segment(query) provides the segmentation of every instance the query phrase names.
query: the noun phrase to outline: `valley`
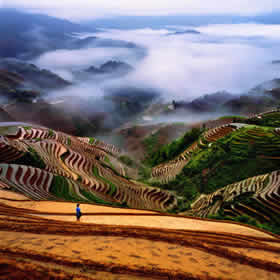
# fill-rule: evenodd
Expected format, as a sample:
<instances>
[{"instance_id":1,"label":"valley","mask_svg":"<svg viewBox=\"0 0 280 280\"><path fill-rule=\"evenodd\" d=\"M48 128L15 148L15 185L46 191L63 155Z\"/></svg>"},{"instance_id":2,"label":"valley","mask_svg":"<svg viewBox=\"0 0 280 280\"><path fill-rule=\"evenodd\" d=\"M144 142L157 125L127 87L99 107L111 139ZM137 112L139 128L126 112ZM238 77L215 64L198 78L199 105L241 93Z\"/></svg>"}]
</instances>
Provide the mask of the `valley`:
<instances>
[{"instance_id":1,"label":"valley","mask_svg":"<svg viewBox=\"0 0 280 280\"><path fill-rule=\"evenodd\" d=\"M256 1L249 9L239 1L215 4L212 0L203 4L193 1L178 7L178 1L165 1L155 6L156 1L143 1L135 3L137 10L128 1L118 3L68 2L11 1L0 4L0 280L34 279L87 280L158 280L279 279L280 269L280 100L279 57L280 27L277 17L280 6L275 4L275 12L268 11ZM259 9L252 14L255 6Z\"/></svg>"},{"instance_id":2,"label":"valley","mask_svg":"<svg viewBox=\"0 0 280 280\"><path fill-rule=\"evenodd\" d=\"M271 123L279 112L273 111L242 119L244 123L235 123L230 119L206 123L193 134L194 129L185 134L185 151L172 146L178 155L166 162L156 166L151 170L150 177L143 179L141 172L135 179L130 178L130 170L139 168L138 164L130 166L130 162L119 161L123 150L91 137L77 137L42 127L24 126L6 123L1 126L0 203L0 227L2 260L5 265L5 274L11 277L24 277L31 269L44 279L43 273L58 278L65 279L70 275L84 279L158 279L172 278L177 279L228 279L243 277L250 280L262 274L262 279L277 279L279 272L279 236L270 232L278 233L279 223L277 216L279 212L278 201L279 193L278 148L279 131ZM228 161L232 162L229 155L235 152L235 145L244 145L244 148L238 147L237 165L243 162L241 151L246 151L246 159L272 161L271 165L253 167L245 173L235 171L231 162L231 176L217 176L211 164L218 164L219 153L214 152L218 144L228 151ZM202 179L208 180L203 189L201 184L196 187L196 177L187 175L186 169L198 173L201 164ZM83 215L80 222L75 221L74 209L77 202L81 203ZM252 124L260 120L270 123L271 127ZM237 182L249 174L258 176ZM248 144L254 139L254 151ZM203 171L205 164L210 167L208 172ZM212 185L217 189L215 193L207 194L213 189ZM225 160L222 168L229 168ZM224 122L229 123L208 129ZM229 143L229 147L225 148L223 143ZM190 167L196 162L196 168ZM157 163L164 159L157 158ZM272 173L263 174L264 170ZM180 189L182 183L187 185Z\"/></svg>"}]
</instances>

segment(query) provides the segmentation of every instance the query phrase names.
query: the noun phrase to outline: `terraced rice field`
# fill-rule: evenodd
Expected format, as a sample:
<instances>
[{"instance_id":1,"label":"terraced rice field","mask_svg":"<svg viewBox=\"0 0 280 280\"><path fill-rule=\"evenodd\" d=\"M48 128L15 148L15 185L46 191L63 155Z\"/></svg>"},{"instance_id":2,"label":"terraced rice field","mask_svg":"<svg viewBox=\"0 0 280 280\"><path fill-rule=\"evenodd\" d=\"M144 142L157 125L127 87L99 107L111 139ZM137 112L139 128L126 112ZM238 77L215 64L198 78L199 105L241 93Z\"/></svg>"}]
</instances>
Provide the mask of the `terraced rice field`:
<instances>
[{"instance_id":1,"label":"terraced rice field","mask_svg":"<svg viewBox=\"0 0 280 280\"><path fill-rule=\"evenodd\" d=\"M181 154L173 160L166 163L161 164L153 168L151 173L152 181L157 181L163 183L167 183L175 178L183 169L189 162L192 154L200 149L206 148L214 142L222 138L236 130L241 128L247 124L232 123L232 119L226 119L213 121L208 122L206 126L207 130L198 141L194 143L189 147ZM279 119L279 110L275 110L277 109L253 115L248 118L247 121L254 120L258 120L267 119L265 123L274 126L278 125ZM253 128L252 134L255 137L262 137L264 134L257 134ZM275 133L279 135L279 128L275 128ZM244 138L246 142L246 135L244 135ZM269 148L265 143L266 149Z\"/></svg>"},{"instance_id":2,"label":"terraced rice field","mask_svg":"<svg viewBox=\"0 0 280 280\"><path fill-rule=\"evenodd\" d=\"M280 272L280 238L271 234L251 227L225 222L219 222L167 215L157 212L115 208L96 205L81 204L81 208L84 214L79 222L74 222L75 203L40 201L32 201L21 195L6 191L0 191L0 252L1 272L0 279L51 279L96 279L199 279L278 279Z\"/></svg>"},{"instance_id":3,"label":"terraced rice field","mask_svg":"<svg viewBox=\"0 0 280 280\"><path fill-rule=\"evenodd\" d=\"M195 142L190 146L187 149L174 159L168 162L160 164L152 169L151 178L151 182L167 183L175 179L175 178L191 160L192 156L200 151L209 147L218 140L246 126L246 130L242 130L241 134L234 138L232 145L236 151L242 151L250 145L253 148L258 150L257 156L261 158L272 159L280 159L279 149L280 141L279 134L280 136L279 128L260 127L241 123L231 123L209 129L203 133L199 140ZM250 120L268 117L276 114L279 118L279 111L274 110L255 115L247 120Z\"/></svg>"},{"instance_id":4,"label":"terraced rice field","mask_svg":"<svg viewBox=\"0 0 280 280\"><path fill-rule=\"evenodd\" d=\"M152 169L151 177L152 177L151 181L158 181L162 183L167 183L175 178L183 169L189 162L193 154L201 149L206 148L214 142L222 138L243 126L244 125L232 124L226 124L221 126L215 127L206 131L199 140L195 142L190 146L183 152L173 160L166 163L161 164L157 166Z\"/></svg>"},{"instance_id":5,"label":"terraced rice field","mask_svg":"<svg viewBox=\"0 0 280 280\"><path fill-rule=\"evenodd\" d=\"M125 168L118 158L121 152L119 149L92 138L79 138L45 128L35 127L20 127L1 127L0 152L0 186L7 189L12 188L35 200L65 200L98 203L116 205L126 205L132 208L160 210L165 211L176 206L178 199L171 193L130 180L126 176Z\"/></svg>"},{"instance_id":6,"label":"terraced rice field","mask_svg":"<svg viewBox=\"0 0 280 280\"><path fill-rule=\"evenodd\" d=\"M211 214L217 214L222 207L226 204L225 212L231 216L244 215L244 214L258 219L263 221L270 222L280 222L274 219L280 214L280 208L279 204L280 194L280 171L276 171L271 173L262 175L247 179L237 183L229 185L220 189L212 194L208 195L203 194L192 204L191 209L188 213L200 217L206 217ZM246 205L240 202L235 203L236 199L245 195L249 196L246 202Z\"/></svg>"}]
</instances>

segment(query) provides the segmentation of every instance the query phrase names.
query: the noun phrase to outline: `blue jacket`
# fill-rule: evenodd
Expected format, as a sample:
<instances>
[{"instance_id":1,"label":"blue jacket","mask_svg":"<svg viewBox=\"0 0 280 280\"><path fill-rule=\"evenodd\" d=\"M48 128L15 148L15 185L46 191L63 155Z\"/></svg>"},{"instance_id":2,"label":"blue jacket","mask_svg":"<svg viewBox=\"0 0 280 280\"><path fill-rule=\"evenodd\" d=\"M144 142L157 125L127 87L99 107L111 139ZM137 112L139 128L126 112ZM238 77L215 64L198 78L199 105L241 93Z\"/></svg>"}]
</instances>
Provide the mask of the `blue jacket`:
<instances>
[{"instance_id":1,"label":"blue jacket","mask_svg":"<svg viewBox=\"0 0 280 280\"><path fill-rule=\"evenodd\" d=\"M81 212L80 207L76 207L76 214L77 216L81 216Z\"/></svg>"}]
</instances>

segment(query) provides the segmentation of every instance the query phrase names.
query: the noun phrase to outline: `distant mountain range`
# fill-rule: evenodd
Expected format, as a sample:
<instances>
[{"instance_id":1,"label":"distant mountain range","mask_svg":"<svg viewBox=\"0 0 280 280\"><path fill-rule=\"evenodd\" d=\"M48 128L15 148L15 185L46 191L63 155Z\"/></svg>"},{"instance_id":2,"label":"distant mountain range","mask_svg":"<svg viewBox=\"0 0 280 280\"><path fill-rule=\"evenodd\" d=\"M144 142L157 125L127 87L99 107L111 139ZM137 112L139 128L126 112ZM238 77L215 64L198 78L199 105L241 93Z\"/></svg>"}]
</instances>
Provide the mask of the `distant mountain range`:
<instances>
[{"instance_id":1,"label":"distant mountain range","mask_svg":"<svg viewBox=\"0 0 280 280\"><path fill-rule=\"evenodd\" d=\"M83 32L96 32L95 28L83 26L69 21L56 18L44 15L31 14L10 9L0 9L0 57L27 57L40 54L45 51L52 49L65 48L70 40L74 39L70 36L74 33Z\"/></svg>"},{"instance_id":2,"label":"distant mountain range","mask_svg":"<svg viewBox=\"0 0 280 280\"><path fill-rule=\"evenodd\" d=\"M94 74L112 74L116 72L118 72L121 74L126 74L133 70L133 67L126 63L118 61L108 61L100 66L99 68L92 66L85 70L87 73Z\"/></svg>"},{"instance_id":3,"label":"distant mountain range","mask_svg":"<svg viewBox=\"0 0 280 280\"><path fill-rule=\"evenodd\" d=\"M106 47L121 48L136 49L137 55L141 56L145 55L145 50L133 43L120 40L104 39L93 36L82 38L77 37L77 33L94 33L98 34L98 30L93 27L70 22L70 21L60 19L44 15L27 13L10 9L0 9L0 58L17 58L27 60L33 59L45 52L60 49L79 49L87 47Z\"/></svg>"},{"instance_id":4,"label":"distant mountain range","mask_svg":"<svg viewBox=\"0 0 280 280\"><path fill-rule=\"evenodd\" d=\"M113 129L144 111L149 104L158 96L158 93L151 89L141 89L125 87L110 88L106 89L107 95L98 99L89 97L87 98L81 98L77 96L61 96L58 98L51 98L46 94L51 90L56 90L63 89L74 84L63 79L54 73L45 69L41 69L35 65L15 58L5 58L0 60L0 121L22 121L35 123L72 134L81 136L90 131L95 133L111 131ZM109 61L97 67L92 66L82 72L90 79L101 75L103 79L127 74L134 69L129 64L118 61Z\"/></svg>"},{"instance_id":5,"label":"distant mountain range","mask_svg":"<svg viewBox=\"0 0 280 280\"><path fill-rule=\"evenodd\" d=\"M60 89L65 87L71 85L71 83L63 79L57 75L48 70L44 69L39 69L36 65L27 63L21 60L13 58L6 58L4 59L0 59L0 69L4 69L11 72L21 76L24 81L24 86L22 85L21 87L25 87L31 88L34 90L45 90Z\"/></svg>"},{"instance_id":6,"label":"distant mountain range","mask_svg":"<svg viewBox=\"0 0 280 280\"><path fill-rule=\"evenodd\" d=\"M177 31L168 33L167 36L178 35L184 35L189 34L193 35L202 34L198 31L194 30L184 30L182 31Z\"/></svg>"},{"instance_id":7,"label":"distant mountain range","mask_svg":"<svg viewBox=\"0 0 280 280\"><path fill-rule=\"evenodd\" d=\"M190 102L180 101L173 101L173 104L176 110L185 110L190 111L194 113L225 112L231 112L235 114L240 114L257 113L265 111L278 105L280 105L280 79L275 79L270 81L265 82L259 85L245 93L237 95L224 91L205 95L195 99Z\"/></svg>"}]
</instances>

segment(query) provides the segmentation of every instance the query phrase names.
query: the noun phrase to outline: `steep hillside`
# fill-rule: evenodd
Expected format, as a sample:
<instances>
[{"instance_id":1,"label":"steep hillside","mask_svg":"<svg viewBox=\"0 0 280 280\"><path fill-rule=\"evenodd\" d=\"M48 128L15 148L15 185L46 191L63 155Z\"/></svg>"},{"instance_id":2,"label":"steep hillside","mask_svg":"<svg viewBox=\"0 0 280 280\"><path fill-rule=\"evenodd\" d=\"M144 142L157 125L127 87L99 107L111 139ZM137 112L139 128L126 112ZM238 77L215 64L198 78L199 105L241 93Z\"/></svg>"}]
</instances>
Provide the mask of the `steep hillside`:
<instances>
[{"instance_id":1,"label":"steep hillside","mask_svg":"<svg viewBox=\"0 0 280 280\"><path fill-rule=\"evenodd\" d=\"M280 193L280 170L270 173L256 176L227 186L219 189L215 192L208 195L202 194L191 206L191 210L186 212L186 214L202 217L206 217L212 215L211 217L222 219L227 219L231 218L234 220L250 223L275 232L280 234L280 221L279 217L280 209L279 203Z\"/></svg>"},{"instance_id":2,"label":"steep hillside","mask_svg":"<svg viewBox=\"0 0 280 280\"><path fill-rule=\"evenodd\" d=\"M38 55L45 51L52 50L50 49L64 48L68 45L71 38L69 35L76 32L95 32L95 28L90 28L73 23L69 21L56 18L44 15L28 13L12 9L8 9L0 8L0 57L33 57L34 55Z\"/></svg>"},{"instance_id":3,"label":"steep hillside","mask_svg":"<svg viewBox=\"0 0 280 280\"><path fill-rule=\"evenodd\" d=\"M120 151L112 145L108 145L93 138L79 138L45 128L6 126L1 126L0 183L2 187L15 190L22 193L35 200L65 200L91 202L115 205L125 205L132 208L151 209L165 211L172 209L177 205L177 199L173 194L129 179L130 168L119 161Z\"/></svg>"},{"instance_id":4,"label":"steep hillside","mask_svg":"<svg viewBox=\"0 0 280 280\"><path fill-rule=\"evenodd\" d=\"M161 123L163 124L143 124L139 125L131 124L125 124L125 127L121 127L121 128L114 131L118 136L122 137L123 141L122 146L125 151L136 161L142 161L146 158L149 162L160 147L169 143L185 134L186 131L190 129L189 125L182 123L173 123L167 124Z\"/></svg>"},{"instance_id":5,"label":"steep hillside","mask_svg":"<svg viewBox=\"0 0 280 280\"><path fill-rule=\"evenodd\" d=\"M112 48L123 48L134 49L139 56L143 56L145 53L145 49L127 41L99 38L95 36L91 36L81 39L77 37L77 33L99 33L96 28L83 25L66 20L41 14L30 13L22 10L0 8L0 58L18 58L28 60L37 57L45 52L60 49L81 49L89 46L93 47Z\"/></svg>"},{"instance_id":6,"label":"steep hillside","mask_svg":"<svg viewBox=\"0 0 280 280\"><path fill-rule=\"evenodd\" d=\"M178 212L205 217L211 214L219 215L224 218L227 211L237 214L235 210L229 211L228 207L234 207L236 201L239 202L239 196L248 203L248 207L255 208L251 204L251 196L256 194L258 187L253 187L253 192L247 197L247 189L251 189L251 177L260 176L279 170L280 162L280 134L278 126L280 111L274 110L246 118L234 117L227 117L214 121L205 122L201 127L192 129L182 137L167 145L157 145L158 138L148 130L140 133L148 133L148 138L140 138L148 151L145 158L141 158L142 162L137 162L127 156L127 151L123 155L118 148L104 143L94 138L80 138L46 128L41 127L6 125L1 126L1 183L3 187L12 189L23 193L32 199L61 200L102 203L111 205L126 206L133 208ZM236 193L229 205L227 196L216 203L222 189L233 187L238 189L241 184L244 188ZM278 198L278 183L273 188L273 201L274 205ZM278 232L278 219L271 219L272 231ZM167 126L156 128L162 137L164 128L168 130ZM205 200L202 212L195 207ZM265 223L257 214L254 217L258 223ZM141 182L135 181L137 172L139 172ZM246 183L237 183L246 179L250 187L245 187ZM262 191L266 192L266 185L262 185ZM272 211L278 211L277 205ZM212 192L215 198L212 203ZM244 121L239 123L233 121Z\"/></svg>"},{"instance_id":7,"label":"steep hillside","mask_svg":"<svg viewBox=\"0 0 280 280\"><path fill-rule=\"evenodd\" d=\"M41 69L35 65L26 62L18 59L12 58L6 58L4 59L0 59L0 69L6 69L6 81L10 83L14 88L22 87L31 89L36 90L48 90L61 89L71 85L71 83L63 79L57 75L50 71L45 69ZM1 76L5 75L5 71L1 71Z\"/></svg>"},{"instance_id":8,"label":"steep hillside","mask_svg":"<svg viewBox=\"0 0 280 280\"><path fill-rule=\"evenodd\" d=\"M0 250L1 272L5 278L18 279L28 278L33 279L113 279L133 280L148 279L257 279L278 279L280 271L279 252L280 237L269 232L280 234L279 212L280 180L279 162L280 130L272 120L278 121L279 110L246 118L228 117L204 123L201 128L193 129L174 142L160 148L159 153L152 153L144 162L150 165L161 163L153 168L151 179L140 182L131 178L138 166L125 159L122 151L93 137L77 137L47 128L38 126L2 123L0 130ZM77 202L81 203L82 217L80 222L75 222L75 206ZM270 123L271 127L251 124L258 120ZM232 124L233 119L245 122ZM167 213L176 211L179 215Z\"/></svg>"},{"instance_id":9,"label":"steep hillside","mask_svg":"<svg viewBox=\"0 0 280 280\"><path fill-rule=\"evenodd\" d=\"M216 125L226 122L223 125L207 129L206 127L211 125L204 123L204 130L193 130L185 134L185 136L166 146L164 146L156 153L151 156L149 162L153 167L151 171L151 177L143 177L144 181L148 181L153 185L167 190L174 191L180 196L179 204L177 212L190 210L184 213L205 217L209 214L219 214L220 218L225 217L226 210L222 205L225 201L228 209L228 197L222 198L219 192L223 193L222 188L231 188L232 184L237 184L237 190L242 185L242 190L235 192L237 197L247 190L243 183L235 183L256 176L258 176L279 170L280 162L280 135L278 127L280 112L276 110L252 116L248 119L235 117L227 118L223 118L217 121ZM278 221L271 219L270 229L278 233ZM274 205L278 200L277 193L279 190L279 184L275 183L273 190L276 194L274 198ZM265 221L258 218L258 215L252 215L256 220L254 224L258 223L261 224ZM247 198L256 195L256 186ZM240 121L244 123L232 123L232 119ZM250 190L252 180L248 180L248 187ZM192 208L193 205L199 205L199 208ZM206 195L217 191L212 195ZM225 212L217 211L220 209L225 211ZM200 205L203 205L201 212ZM192 203L197 199L197 203ZM233 211L237 217L237 212Z\"/></svg>"}]
</instances>

